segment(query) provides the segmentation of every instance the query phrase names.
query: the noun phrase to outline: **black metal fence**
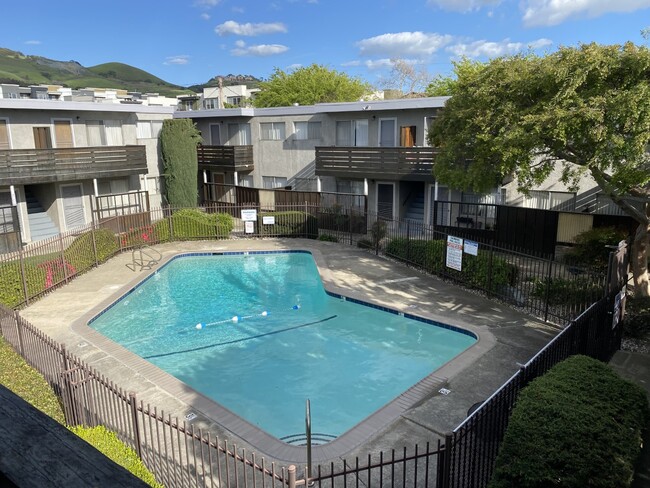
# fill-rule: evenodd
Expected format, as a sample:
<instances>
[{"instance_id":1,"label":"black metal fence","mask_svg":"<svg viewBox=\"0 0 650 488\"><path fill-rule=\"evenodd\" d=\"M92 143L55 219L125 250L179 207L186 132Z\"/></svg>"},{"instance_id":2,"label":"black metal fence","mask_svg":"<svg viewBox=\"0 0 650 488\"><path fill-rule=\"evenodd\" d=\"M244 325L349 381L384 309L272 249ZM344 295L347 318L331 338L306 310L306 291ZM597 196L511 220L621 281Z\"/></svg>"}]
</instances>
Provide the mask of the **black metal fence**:
<instances>
[{"instance_id":1,"label":"black metal fence","mask_svg":"<svg viewBox=\"0 0 650 488\"><path fill-rule=\"evenodd\" d=\"M53 289L119 252L170 240L223 239L232 235L253 237L284 236L334 240L381 254L515 303L534 313L545 312L549 318L569 322L565 329L476 410L471 416L445 437L444 444L416 446L402 452L377 453L312 468L311 477L296 481L296 468L274 468L253 454L214 439L136 399L65 350L11 310L0 306L0 333L33 366L41 371L63 400L69 422L107 425L133 446L159 479L172 486L294 486L314 483L319 486L367 485L482 488L488 483L518 392L535 378L572 354L584 354L606 361L619 346L627 264L627 248L622 246L611 261L609 277L604 273L594 277L594 295L582 296L593 305L584 308L581 302L559 309L550 300L552 278L573 281L578 290L584 274L558 263L476 241L461 243L452 235L406 221L386 221L365 213L364 225L354 226L354 212L342 208L338 215L345 216L328 229L320 227L322 207L305 204L291 207L287 214L261 211L251 218L250 207L233 207L232 227L198 217L209 212L165 209L150 210L140 226L123 215L5 256L0 261L1 284L11 278L12 286L1 290L3 298L15 293L13 308ZM540 282L538 298L533 284Z\"/></svg>"},{"instance_id":2,"label":"black metal fence","mask_svg":"<svg viewBox=\"0 0 650 488\"><path fill-rule=\"evenodd\" d=\"M21 240L21 236L17 210L16 206L0 206L0 254L2 253L11 252L19 249L22 244Z\"/></svg>"}]
</instances>

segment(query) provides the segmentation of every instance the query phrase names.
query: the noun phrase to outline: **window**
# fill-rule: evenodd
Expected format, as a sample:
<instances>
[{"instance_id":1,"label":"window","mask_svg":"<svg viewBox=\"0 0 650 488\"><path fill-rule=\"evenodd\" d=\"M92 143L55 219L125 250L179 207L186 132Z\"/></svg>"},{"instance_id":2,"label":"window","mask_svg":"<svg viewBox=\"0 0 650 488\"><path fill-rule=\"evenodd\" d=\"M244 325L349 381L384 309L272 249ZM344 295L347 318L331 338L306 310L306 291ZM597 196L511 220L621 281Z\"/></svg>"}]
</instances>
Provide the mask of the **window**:
<instances>
[{"instance_id":1,"label":"window","mask_svg":"<svg viewBox=\"0 0 650 488\"><path fill-rule=\"evenodd\" d=\"M287 177L266 176L262 176L263 184L263 188L265 189L282 188L287 186Z\"/></svg>"},{"instance_id":2,"label":"window","mask_svg":"<svg viewBox=\"0 0 650 488\"><path fill-rule=\"evenodd\" d=\"M364 119L359 120L347 121L336 121L336 146L368 146L368 120Z\"/></svg>"},{"instance_id":3,"label":"window","mask_svg":"<svg viewBox=\"0 0 650 488\"><path fill-rule=\"evenodd\" d=\"M294 122L295 140L310 140L321 139L321 122L309 122L305 121L303 122Z\"/></svg>"},{"instance_id":4,"label":"window","mask_svg":"<svg viewBox=\"0 0 650 488\"><path fill-rule=\"evenodd\" d=\"M240 106L242 102L243 98L244 97L238 96L233 96L231 97L227 97L227 103L231 105Z\"/></svg>"},{"instance_id":5,"label":"window","mask_svg":"<svg viewBox=\"0 0 650 488\"><path fill-rule=\"evenodd\" d=\"M86 122L88 141L88 146L123 146L121 121L117 120L88 120Z\"/></svg>"},{"instance_id":6,"label":"window","mask_svg":"<svg viewBox=\"0 0 650 488\"><path fill-rule=\"evenodd\" d=\"M251 188L253 187L253 176L251 175L247 175L243 176L239 176L239 186L241 186Z\"/></svg>"},{"instance_id":7,"label":"window","mask_svg":"<svg viewBox=\"0 0 650 488\"><path fill-rule=\"evenodd\" d=\"M260 127L261 137L262 140L285 140L285 122L271 122L269 123L260 123Z\"/></svg>"},{"instance_id":8,"label":"window","mask_svg":"<svg viewBox=\"0 0 650 488\"><path fill-rule=\"evenodd\" d=\"M204 99L204 108L207 109L218 109L219 107L219 100L216 98L207 98L209 99Z\"/></svg>"},{"instance_id":9,"label":"window","mask_svg":"<svg viewBox=\"0 0 650 488\"><path fill-rule=\"evenodd\" d=\"M379 147L396 147L396 119L393 118L389 119L379 119Z\"/></svg>"},{"instance_id":10,"label":"window","mask_svg":"<svg viewBox=\"0 0 650 488\"><path fill-rule=\"evenodd\" d=\"M136 128L136 138L141 139L158 138L160 132L162 128L162 121L137 121Z\"/></svg>"},{"instance_id":11,"label":"window","mask_svg":"<svg viewBox=\"0 0 650 488\"><path fill-rule=\"evenodd\" d=\"M10 149L10 145L9 134L8 124L7 120L0 120L0 150L5 150Z\"/></svg>"},{"instance_id":12,"label":"window","mask_svg":"<svg viewBox=\"0 0 650 488\"><path fill-rule=\"evenodd\" d=\"M524 199L524 207L551 210L556 210L575 211L575 193L571 192L562 192L550 191L532 190Z\"/></svg>"},{"instance_id":13,"label":"window","mask_svg":"<svg viewBox=\"0 0 650 488\"><path fill-rule=\"evenodd\" d=\"M129 182L128 178L119 178L121 179L105 180L98 180L97 185L99 195L106 195L126 193L129 191Z\"/></svg>"},{"instance_id":14,"label":"window","mask_svg":"<svg viewBox=\"0 0 650 488\"><path fill-rule=\"evenodd\" d=\"M360 180L347 180L337 179L336 184L336 193L346 193L360 195L364 195L364 181Z\"/></svg>"},{"instance_id":15,"label":"window","mask_svg":"<svg viewBox=\"0 0 650 488\"><path fill-rule=\"evenodd\" d=\"M228 136L230 145L250 145L251 137L250 124L246 123L232 123L228 125Z\"/></svg>"}]
</instances>

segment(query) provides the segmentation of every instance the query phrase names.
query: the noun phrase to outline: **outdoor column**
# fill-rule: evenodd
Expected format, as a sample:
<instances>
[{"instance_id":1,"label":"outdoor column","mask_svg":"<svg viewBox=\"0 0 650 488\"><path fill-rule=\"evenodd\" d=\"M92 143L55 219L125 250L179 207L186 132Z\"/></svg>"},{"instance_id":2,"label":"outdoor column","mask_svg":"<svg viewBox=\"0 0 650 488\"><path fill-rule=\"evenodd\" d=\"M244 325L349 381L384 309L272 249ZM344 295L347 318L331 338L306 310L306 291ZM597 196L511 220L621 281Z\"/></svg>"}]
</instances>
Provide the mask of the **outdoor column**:
<instances>
[{"instance_id":1,"label":"outdoor column","mask_svg":"<svg viewBox=\"0 0 650 488\"><path fill-rule=\"evenodd\" d=\"M204 168L203 173L203 181L206 185L208 183L207 172Z\"/></svg>"},{"instance_id":2,"label":"outdoor column","mask_svg":"<svg viewBox=\"0 0 650 488\"><path fill-rule=\"evenodd\" d=\"M318 177L316 178L317 188L317 192L322 192L322 183L320 177Z\"/></svg>"},{"instance_id":3,"label":"outdoor column","mask_svg":"<svg viewBox=\"0 0 650 488\"><path fill-rule=\"evenodd\" d=\"M439 189L437 179L434 183L434 200L437 201L438 199L438 191Z\"/></svg>"},{"instance_id":4,"label":"outdoor column","mask_svg":"<svg viewBox=\"0 0 650 488\"><path fill-rule=\"evenodd\" d=\"M141 190L144 191L148 191L148 186L147 175L145 174L140 176L142 176Z\"/></svg>"},{"instance_id":5,"label":"outdoor column","mask_svg":"<svg viewBox=\"0 0 650 488\"><path fill-rule=\"evenodd\" d=\"M17 206L17 202L14 185L10 185L10 190L11 202L12 206L16 207Z\"/></svg>"},{"instance_id":6,"label":"outdoor column","mask_svg":"<svg viewBox=\"0 0 650 488\"><path fill-rule=\"evenodd\" d=\"M238 173L236 170L234 173L234 185L237 186L238 186Z\"/></svg>"},{"instance_id":7,"label":"outdoor column","mask_svg":"<svg viewBox=\"0 0 650 488\"><path fill-rule=\"evenodd\" d=\"M97 179L95 178L94 177L93 182L94 196L97 197L99 196L98 190Z\"/></svg>"},{"instance_id":8,"label":"outdoor column","mask_svg":"<svg viewBox=\"0 0 650 488\"><path fill-rule=\"evenodd\" d=\"M364 196L366 196L367 197L369 193L368 188L368 179L366 178L364 178Z\"/></svg>"}]
</instances>

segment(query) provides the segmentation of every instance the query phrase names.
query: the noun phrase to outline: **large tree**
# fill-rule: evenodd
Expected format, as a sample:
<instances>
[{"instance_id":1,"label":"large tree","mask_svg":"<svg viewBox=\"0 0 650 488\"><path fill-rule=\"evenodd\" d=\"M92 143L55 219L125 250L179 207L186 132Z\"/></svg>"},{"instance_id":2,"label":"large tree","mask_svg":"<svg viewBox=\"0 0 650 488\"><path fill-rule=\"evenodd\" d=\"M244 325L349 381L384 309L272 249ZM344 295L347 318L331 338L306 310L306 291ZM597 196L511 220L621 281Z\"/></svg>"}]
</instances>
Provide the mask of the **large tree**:
<instances>
[{"instance_id":1,"label":"large tree","mask_svg":"<svg viewBox=\"0 0 650 488\"><path fill-rule=\"evenodd\" d=\"M163 125L159 136L164 172L166 195L167 201L171 206L176 208L195 207L197 203L197 174L198 170L197 151L197 145L201 140L201 136L191 119L169 119L163 121Z\"/></svg>"},{"instance_id":2,"label":"large tree","mask_svg":"<svg viewBox=\"0 0 650 488\"><path fill-rule=\"evenodd\" d=\"M469 70L457 79L452 96L429 135L430 143L439 148L434 167L435 178L458 187L484 191L500 182L507 174L516 176L520 189L526 191L544 182L558 163L563 167L562 180L573 188L584 174L590 174L605 194L639 224L633 241L632 264L636 292L644 297L650 294L647 266L650 222L650 158L647 151L650 140L650 49L628 44L607 46L592 44L560 48L557 52L541 57L529 54L498 58L475 70Z\"/></svg>"},{"instance_id":3,"label":"large tree","mask_svg":"<svg viewBox=\"0 0 650 488\"><path fill-rule=\"evenodd\" d=\"M261 82L259 86L261 90L256 96L253 103L255 107L271 107L290 106L295 104L306 105L331 102L347 102L359 100L371 91L371 87L360 79L351 77L344 73L329 69L321 65L313 64L307 67L303 67L287 72L277 68L268 80Z\"/></svg>"}]
</instances>

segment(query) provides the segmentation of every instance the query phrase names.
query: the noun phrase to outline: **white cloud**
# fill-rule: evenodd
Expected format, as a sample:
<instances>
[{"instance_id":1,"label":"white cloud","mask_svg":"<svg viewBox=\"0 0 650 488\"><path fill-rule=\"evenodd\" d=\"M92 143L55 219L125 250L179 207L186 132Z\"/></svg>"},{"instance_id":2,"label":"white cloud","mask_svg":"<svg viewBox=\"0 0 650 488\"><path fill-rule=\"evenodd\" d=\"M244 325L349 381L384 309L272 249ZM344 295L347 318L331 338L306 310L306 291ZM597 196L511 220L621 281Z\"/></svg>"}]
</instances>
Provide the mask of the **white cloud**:
<instances>
[{"instance_id":1,"label":"white cloud","mask_svg":"<svg viewBox=\"0 0 650 488\"><path fill-rule=\"evenodd\" d=\"M295 64L288 65L286 69L289 71L298 69L303 67L303 65L299 63L295 63Z\"/></svg>"},{"instance_id":2,"label":"white cloud","mask_svg":"<svg viewBox=\"0 0 650 488\"><path fill-rule=\"evenodd\" d=\"M31 45L40 45L41 43L41 41L37 40L29 40L24 42L26 43L24 44Z\"/></svg>"},{"instance_id":3,"label":"white cloud","mask_svg":"<svg viewBox=\"0 0 650 488\"><path fill-rule=\"evenodd\" d=\"M241 24L235 21L230 20L219 25L215 28L215 32L221 36L232 34L243 36L255 36L264 34L285 33L287 32L287 28L284 24L279 22L271 23L245 23Z\"/></svg>"},{"instance_id":4,"label":"white cloud","mask_svg":"<svg viewBox=\"0 0 650 488\"><path fill-rule=\"evenodd\" d=\"M497 6L504 0L428 0L426 4L446 10L461 12L469 12L477 10L485 6ZM573 0L565 0L569 2Z\"/></svg>"},{"instance_id":5,"label":"white cloud","mask_svg":"<svg viewBox=\"0 0 650 488\"><path fill-rule=\"evenodd\" d=\"M168 65L185 65L189 63L189 60L190 56L188 55L179 55L175 56L168 56L163 64Z\"/></svg>"},{"instance_id":6,"label":"white cloud","mask_svg":"<svg viewBox=\"0 0 650 488\"><path fill-rule=\"evenodd\" d=\"M476 41L468 43L458 43L446 48L446 50L459 57L463 56L473 58L485 57L490 58L513 54L520 52L527 49L537 49L551 45L553 41L543 38L528 43L512 42L508 39L496 42L483 40Z\"/></svg>"},{"instance_id":7,"label":"white cloud","mask_svg":"<svg viewBox=\"0 0 650 488\"><path fill-rule=\"evenodd\" d=\"M356 43L360 50L360 54L366 56L380 55L390 58L394 58L413 57L417 58L428 57L452 41L452 36L448 35L442 35L435 33L411 32L402 32L400 33L389 33L361 40Z\"/></svg>"},{"instance_id":8,"label":"white cloud","mask_svg":"<svg viewBox=\"0 0 650 488\"><path fill-rule=\"evenodd\" d=\"M234 13L243 14L245 11L243 7L233 6L231 9L232 12Z\"/></svg>"},{"instance_id":9,"label":"white cloud","mask_svg":"<svg viewBox=\"0 0 650 488\"><path fill-rule=\"evenodd\" d=\"M212 8L218 5L221 1L222 0L195 0L194 5L198 7L208 8Z\"/></svg>"},{"instance_id":10,"label":"white cloud","mask_svg":"<svg viewBox=\"0 0 650 488\"><path fill-rule=\"evenodd\" d=\"M609 0L524 0L522 4L524 24L528 26L550 26L559 24L570 18L583 17L597 17L606 13L625 12L631 12L650 7L650 0L619 0L615 1Z\"/></svg>"},{"instance_id":11,"label":"white cloud","mask_svg":"<svg viewBox=\"0 0 650 488\"><path fill-rule=\"evenodd\" d=\"M203 20L210 20L211 17L210 14L206 13L201 13L200 16Z\"/></svg>"},{"instance_id":12,"label":"white cloud","mask_svg":"<svg viewBox=\"0 0 650 488\"><path fill-rule=\"evenodd\" d=\"M248 56L263 57L281 54L290 49L286 46L278 44L274 44L266 45L268 44L252 45L248 46L244 41L239 40L235 43L236 47L229 52L235 56Z\"/></svg>"}]
</instances>

